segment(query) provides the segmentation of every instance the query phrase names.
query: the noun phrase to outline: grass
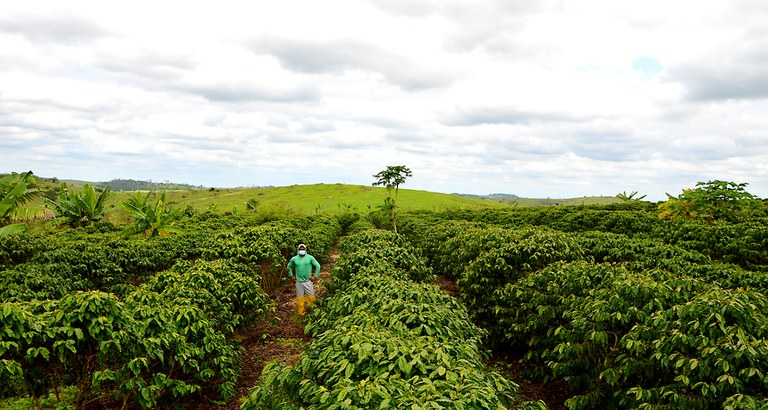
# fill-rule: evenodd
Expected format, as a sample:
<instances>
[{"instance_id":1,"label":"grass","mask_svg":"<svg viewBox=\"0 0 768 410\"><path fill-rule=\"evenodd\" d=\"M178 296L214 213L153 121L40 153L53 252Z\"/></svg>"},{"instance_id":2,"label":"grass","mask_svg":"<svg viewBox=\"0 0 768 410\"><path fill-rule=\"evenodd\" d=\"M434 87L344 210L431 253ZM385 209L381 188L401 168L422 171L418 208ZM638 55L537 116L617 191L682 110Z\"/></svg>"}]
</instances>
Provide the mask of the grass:
<instances>
[{"instance_id":1,"label":"grass","mask_svg":"<svg viewBox=\"0 0 768 410\"><path fill-rule=\"evenodd\" d=\"M165 191L168 206L180 209L190 206L201 211L210 210L218 213L235 212L243 212L247 210L246 203L251 201L257 205L257 210L271 210L305 215L322 214L331 215L351 211L365 213L380 208L388 194L386 188L359 185L322 184L296 185L276 187L228 188L206 188L182 190L155 191L157 196ZM609 203L620 201L614 197L590 197L563 199L508 198L503 201L401 188L398 200L399 207L404 210L432 210L498 208L517 206L588 205ZM105 206L105 220L117 223L130 223L130 218L120 204L135 192L124 191L112 193ZM18 213L29 217L40 214L46 208L40 198ZM76 193L79 187L71 187Z\"/></svg>"},{"instance_id":2,"label":"grass","mask_svg":"<svg viewBox=\"0 0 768 410\"><path fill-rule=\"evenodd\" d=\"M40 408L59 409L75 409L74 402L79 388L73 386L69 386L60 389L59 393L62 401L58 401L54 393L49 393L40 398ZM27 395L23 397L12 397L0 399L0 409L9 410L27 410L37 408L35 400Z\"/></svg>"},{"instance_id":3,"label":"grass","mask_svg":"<svg viewBox=\"0 0 768 410\"><path fill-rule=\"evenodd\" d=\"M257 205L257 210L276 209L291 211L302 215L325 214L337 214L349 211L355 211L363 213L378 209L388 195L386 188L343 184L315 184L311 185L295 185L279 187L197 189L176 191L165 191L168 204L175 208L183 208L189 205L199 210L212 210L218 213L247 211L246 203L251 201ZM490 207L505 207L510 206L493 201L418 190L401 189L398 200L401 209L414 210L476 209ZM118 204L131 196L131 192L116 192L107 205L107 216L119 218L119 213L124 212Z\"/></svg>"}]
</instances>

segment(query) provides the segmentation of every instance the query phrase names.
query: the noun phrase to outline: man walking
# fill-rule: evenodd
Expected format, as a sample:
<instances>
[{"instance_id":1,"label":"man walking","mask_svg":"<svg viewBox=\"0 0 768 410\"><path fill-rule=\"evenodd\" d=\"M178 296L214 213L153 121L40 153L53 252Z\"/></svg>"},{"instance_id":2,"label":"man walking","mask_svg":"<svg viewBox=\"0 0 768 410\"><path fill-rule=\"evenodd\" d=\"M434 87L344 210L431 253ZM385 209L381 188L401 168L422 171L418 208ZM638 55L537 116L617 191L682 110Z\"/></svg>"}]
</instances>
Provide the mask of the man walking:
<instances>
[{"instance_id":1,"label":"man walking","mask_svg":"<svg viewBox=\"0 0 768 410\"><path fill-rule=\"evenodd\" d=\"M311 306L315 300L314 288L313 283L319 276L321 266L313 256L308 254L306 245L300 244L298 247L298 255L292 257L287 266L290 278L295 282L296 294L296 301L298 313L301 317L305 312L305 300L308 307Z\"/></svg>"}]
</instances>

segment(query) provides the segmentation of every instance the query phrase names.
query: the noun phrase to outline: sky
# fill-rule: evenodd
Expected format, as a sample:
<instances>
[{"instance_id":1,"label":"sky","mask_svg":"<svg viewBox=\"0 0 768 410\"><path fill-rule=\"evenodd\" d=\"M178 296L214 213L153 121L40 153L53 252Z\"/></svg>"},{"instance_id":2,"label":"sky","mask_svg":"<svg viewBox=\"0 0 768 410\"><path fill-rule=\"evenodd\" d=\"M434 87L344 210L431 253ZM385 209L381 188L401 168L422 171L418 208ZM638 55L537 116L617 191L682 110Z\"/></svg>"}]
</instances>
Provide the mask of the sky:
<instances>
[{"instance_id":1,"label":"sky","mask_svg":"<svg viewBox=\"0 0 768 410\"><path fill-rule=\"evenodd\" d=\"M391 165L405 165L414 172L401 188L465 194L506 193L538 198L564 198L637 192L648 200L663 200L703 181L720 180L747 183L747 192L768 198L768 19L768 2L761 0L643 0L514 1L506 0L142 1L24 1L4 3L0 24L0 173L32 171L38 176L91 181L134 179L218 187L278 186L321 183L372 184L373 175Z\"/></svg>"}]
</instances>

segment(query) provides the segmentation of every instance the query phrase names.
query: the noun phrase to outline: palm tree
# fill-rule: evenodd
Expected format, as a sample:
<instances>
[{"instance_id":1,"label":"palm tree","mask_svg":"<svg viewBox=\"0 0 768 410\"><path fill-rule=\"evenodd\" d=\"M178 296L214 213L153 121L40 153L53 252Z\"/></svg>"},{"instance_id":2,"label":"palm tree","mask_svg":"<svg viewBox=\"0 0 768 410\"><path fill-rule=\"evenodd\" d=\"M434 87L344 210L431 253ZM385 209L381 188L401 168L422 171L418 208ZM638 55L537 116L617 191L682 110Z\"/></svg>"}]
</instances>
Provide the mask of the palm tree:
<instances>
[{"instance_id":1,"label":"palm tree","mask_svg":"<svg viewBox=\"0 0 768 410\"><path fill-rule=\"evenodd\" d=\"M181 230L172 224L183 215L178 211L166 206L166 196L164 192L154 205L150 205L148 201L150 195L149 193L143 198L138 193L121 204L130 214L136 220L134 225L122 231L123 235L131 235L140 233L144 233L147 238L153 238L159 236L165 236L172 232L180 232Z\"/></svg>"},{"instance_id":2,"label":"palm tree","mask_svg":"<svg viewBox=\"0 0 768 410\"><path fill-rule=\"evenodd\" d=\"M97 197L95 189L89 184L84 185L80 193L70 193L66 184L62 184L59 190L59 201L57 202L44 197L44 200L53 205L57 217L63 218L65 222L71 225L77 225L84 226L95 221L99 221L103 218L105 200L109 197L111 192L108 186Z\"/></svg>"},{"instance_id":3,"label":"palm tree","mask_svg":"<svg viewBox=\"0 0 768 410\"><path fill-rule=\"evenodd\" d=\"M31 170L25 173L19 174L14 173L0 178L0 235L24 232L28 229L24 223L9 224L11 217L19 207L33 199L42 192L34 185L35 179Z\"/></svg>"}]
</instances>

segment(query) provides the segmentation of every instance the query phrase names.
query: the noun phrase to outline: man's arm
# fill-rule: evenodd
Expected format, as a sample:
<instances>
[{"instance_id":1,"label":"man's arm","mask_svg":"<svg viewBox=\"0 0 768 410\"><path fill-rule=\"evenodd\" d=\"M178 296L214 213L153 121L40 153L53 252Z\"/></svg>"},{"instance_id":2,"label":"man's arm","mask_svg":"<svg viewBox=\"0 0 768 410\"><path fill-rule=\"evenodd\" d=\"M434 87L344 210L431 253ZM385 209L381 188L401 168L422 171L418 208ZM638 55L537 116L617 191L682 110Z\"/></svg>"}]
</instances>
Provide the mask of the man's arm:
<instances>
[{"instance_id":1,"label":"man's arm","mask_svg":"<svg viewBox=\"0 0 768 410\"><path fill-rule=\"evenodd\" d=\"M289 277L294 278L295 278L294 275L293 270L292 268L296 265L292 257L287 266L287 268Z\"/></svg>"},{"instance_id":2,"label":"man's arm","mask_svg":"<svg viewBox=\"0 0 768 410\"><path fill-rule=\"evenodd\" d=\"M319 274L321 269L321 266L313 256L313 258L311 262L315 269L314 270L314 275L319 278Z\"/></svg>"}]
</instances>

